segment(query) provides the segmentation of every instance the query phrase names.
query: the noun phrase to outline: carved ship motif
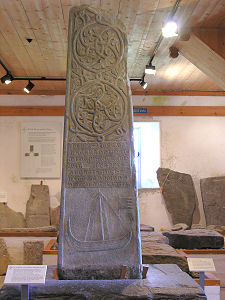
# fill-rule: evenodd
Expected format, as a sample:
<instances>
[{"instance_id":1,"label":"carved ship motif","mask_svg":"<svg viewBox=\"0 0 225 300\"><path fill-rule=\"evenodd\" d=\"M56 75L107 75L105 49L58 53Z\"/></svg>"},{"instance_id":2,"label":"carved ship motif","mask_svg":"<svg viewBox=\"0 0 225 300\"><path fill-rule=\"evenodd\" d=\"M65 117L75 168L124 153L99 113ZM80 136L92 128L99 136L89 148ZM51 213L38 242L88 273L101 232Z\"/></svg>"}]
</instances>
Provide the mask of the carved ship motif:
<instances>
[{"instance_id":1,"label":"carved ship motif","mask_svg":"<svg viewBox=\"0 0 225 300\"><path fill-rule=\"evenodd\" d=\"M67 225L68 225L68 235L71 242L72 246L76 248L76 251L81 252L105 251L110 250L114 250L126 247L129 243L131 239L132 235L132 231L128 229L124 235L124 227L122 230L122 223L119 215L116 213L108 202L105 196L100 192L99 192L96 200L94 200L95 204L95 209L93 208L89 216L88 221L86 232L83 240L78 239L74 234L71 227L71 217L69 217ZM114 222L116 221L118 226L123 234L118 234L113 238L110 237L110 230L107 215L114 215ZM96 234L96 228L100 230ZM97 227L96 224L96 220L97 222Z\"/></svg>"}]
</instances>

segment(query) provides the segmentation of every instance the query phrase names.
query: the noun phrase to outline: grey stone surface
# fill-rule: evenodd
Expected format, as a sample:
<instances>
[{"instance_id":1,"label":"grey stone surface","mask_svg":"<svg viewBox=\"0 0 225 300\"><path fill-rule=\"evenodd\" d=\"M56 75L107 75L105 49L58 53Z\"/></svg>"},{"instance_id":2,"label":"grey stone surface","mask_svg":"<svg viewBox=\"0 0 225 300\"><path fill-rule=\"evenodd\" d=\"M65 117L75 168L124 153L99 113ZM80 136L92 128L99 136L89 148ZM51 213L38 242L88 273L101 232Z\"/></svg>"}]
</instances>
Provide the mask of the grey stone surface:
<instances>
[{"instance_id":1,"label":"grey stone surface","mask_svg":"<svg viewBox=\"0 0 225 300\"><path fill-rule=\"evenodd\" d=\"M70 12L68 48L67 83L65 114L62 190L59 241L58 269L60 278L67 279L120 279L121 265L127 265L129 278L139 278L141 274L141 254L139 220L138 216L136 183L134 161L132 111L129 86L127 75L127 42L124 27L119 20L112 15L86 6L72 8Z\"/></svg>"},{"instance_id":2,"label":"grey stone surface","mask_svg":"<svg viewBox=\"0 0 225 300\"><path fill-rule=\"evenodd\" d=\"M157 242L158 243L169 244L169 241L167 237L165 236L160 232L155 232L141 231L141 243L142 247L145 243Z\"/></svg>"},{"instance_id":3,"label":"grey stone surface","mask_svg":"<svg viewBox=\"0 0 225 300\"><path fill-rule=\"evenodd\" d=\"M184 272L188 272L188 266L186 257L182 256L181 254L177 253L175 249L167 244L168 243L168 239L164 240L160 237L160 235L164 236L163 235L159 233L158 236L154 234L150 234L153 236L142 235L141 243L142 245L142 260L143 264L177 264Z\"/></svg>"},{"instance_id":4,"label":"grey stone surface","mask_svg":"<svg viewBox=\"0 0 225 300\"><path fill-rule=\"evenodd\" d=\"M205 214L206 221L206 225L225 225L225 176L220 176L222 177L217 177L205 178L200 180L201 194L202 194L203 206Z\"/></svg>"},{"instance_id":5,"label":"grey stone surface","mask_svg":"<svg viewBox=\"0 0 225 300\"><path fill-rule=\"evenodd\" d=\"M215 231L211 230L197 229L192 229L194 230L177 231L169 232L163 232L164 235L168 237L170 246L171 246L178 249L218 249L223 248L224 244L224 238L222 235Z\"/></svg>"},{"instance_id":6,"label":"grey stone surface","mask_svg":"<svg viewBox=\"0 0 225 300\"><path fill-rule=\"evenodd\" d=\"M140 224L140 229L141 231L145 231L154 232L154 227L148 225Z\"/></svg>"},{"instance_id":7,"label":"grey stone surface","mask_svg":"<svg viewBox=\"0 0 225 300\"><path fill-rule=\"evenodd\" d=\"M194 212L196 205L196 200L197 198L192 178L189 174L186 174L174 171L170 169L164 168L159 168L157 171L157 177L167 209L171 216L172 222L174 225L180 223L184 223L191 227Z\"/></svg>"},{"instance_id":8,"label":"grey stone surface","mask_svg":"<svg viewBox=\"0 0 225 300\"><path fill-rule=\"evenodd\" d=\"M190 228L187 224L183 223L177 223L179 224L174 224L176 225L172 226L171 230L173 231L184 230L190 229Z\"/></svg>"},{"instance_id":9,"label":"grey stone surface","mask_svg":"<svg viewBox=\"0 0 225 300\"><path fill-rule=\"evenodd\" d=\"M191 229L206 229L206 226L205 226L201 224L192 224Z\"/></svg>"},{"instance_id":10,"label":"grey stone surface","mask_svg":"<svg viewBox=\"0 0 225 300\"><path fill-rule=\"evenodd\" d=\"M27 265L42 265L43 263L43 256L44 242L42 241L25 241L23 242L24 246L24 264Z\"/></svg>"},{"instance_id":11,"label":"grey stone surface","mask_svg":"<svg viewBox=\"0 0 225 300\"><path fill-rule=\"evenodd\" d=\"M52 226L44 226L42 227L38 227L30 228L24 227L26 228L2 228L1 227L0 232L10 232L8 231L13 232L55 232L57 231L56 227Z\"/></svg>"},{"instance_id":12,"label":"grey stone surface","mask_svg":"<svg viewBox=\"0 0 225 300\"><path fill-rule=\"evenodd\" d=\"M30 299L32 300L37 299L78 300L117 300L121 299L162 300L166 299L175 300L181 299L186 300L206 300L207 298L200 287L190 276L183 272L175 265L150 265L146 280L104 280L100 281L94 280L84 280L80 281L70 280L53 280L49 270L45 286L39 285L30 285ZM0 299L3 300L20 299L20 288L17 286L4 286L2 290L0 290Z\"/></svg>"},{"instance_id":13,"label":"grey stone surface","mask_svg":"<svg viewBox=\"0 0 225 300\"><path fill-rule=\"evenodd\" d=\"M47 185L32 185L31 188L31 194L26 206L26 226L29 227L36 227L49 226L50 224L50 204L49 189Z\"/></svg>"},{"instance_id":14,"label":"grey stone surface","mask_svg":"<svg viewBox=\"0 0 225 300\"><path fill-rule=\"evenodd\" d=\"M206 229L210 230L214 230L223 235L224 237L225 235L225 226L221 225L208 225Z\"/></svg>"},{"instance_id":15,"label":"grey stone surface","mask_svg":"<svg viewBox=\"0 0 225 300\"><path fill-rule=\"evenodd\" d=\"M59 227L59 223L60 213L60 206L57 206L57 207L50 209L51 223L51 225L55 227L58 231Z\"/></svg>"},{"instance_id":16,"label":"grey stone surface","mask_svg":"<svg viewBox=\"0 0 225 300\"><path fill-rule=\"evenodd\" d=\"M8 207L6 204L0 203L0 228L8 228L19 227L17 228L25 227L25 220L23 214L20 212L16 212Z\"/></svg>"},{"instance_id":17,"label":"grey stone surface","mask_svg":"<svg viewBox=\"0 0 225 300\"><path fill-rule=\"evenodd\" d=\"M6 273L8 265L12 264L11 263L11 260L8 252L6 243L5 243L4 239L0 238L0 275L4 275Z\"/></svg>"}]
</instances>

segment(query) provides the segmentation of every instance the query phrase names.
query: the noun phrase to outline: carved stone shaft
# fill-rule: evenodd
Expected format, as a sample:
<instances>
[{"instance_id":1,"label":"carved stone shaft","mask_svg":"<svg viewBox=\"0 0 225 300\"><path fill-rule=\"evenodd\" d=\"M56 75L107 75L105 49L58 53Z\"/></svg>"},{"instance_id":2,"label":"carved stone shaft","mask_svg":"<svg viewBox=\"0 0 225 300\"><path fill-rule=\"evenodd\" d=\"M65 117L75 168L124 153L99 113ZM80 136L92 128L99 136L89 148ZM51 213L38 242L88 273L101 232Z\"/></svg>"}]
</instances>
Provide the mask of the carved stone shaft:
<instances>
[{"instance_id":1,"label":"carved stone shaft","mask_svg":"<svg viewBox=\"0 0 225 300\"><path fill-rule=\"evenodd\" d=\"M139 223L134 160L132 117L132 108L127 73L127 41L123 26L120 21L110 15L86 6L72 8L70 12L68 45L67 84L65 114L63 166L62 193L60 220L58 267L59 277L63 279L119 279L123 264L127 266L127 278L141 278L141 256Z\"/></svg>"}]
</instances>

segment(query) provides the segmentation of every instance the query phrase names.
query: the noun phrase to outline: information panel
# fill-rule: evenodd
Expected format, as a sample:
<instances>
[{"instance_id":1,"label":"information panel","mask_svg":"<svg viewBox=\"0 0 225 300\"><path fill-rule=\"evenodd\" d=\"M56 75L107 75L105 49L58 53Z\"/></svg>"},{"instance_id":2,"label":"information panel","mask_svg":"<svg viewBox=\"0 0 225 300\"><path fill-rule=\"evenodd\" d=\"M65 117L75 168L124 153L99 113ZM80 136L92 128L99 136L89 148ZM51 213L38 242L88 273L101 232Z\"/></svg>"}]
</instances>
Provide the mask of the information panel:
<instances>
[{"instance_id":1,"label":"information panel","mask_svg":"<svg viewBox=\"0 0 225 300\"><path fill-rule=\"evenodd\" d=\"M4 284L6 285L15 284L19 284L23 285L28 284L45 284L45 280L47 268L47 265L9 265L7 269L6 278L5 276Z\"/></svg>"},{"instance_id":2,"label":"information panel","mask_svg":"<svg viewBox=\"0 0 225 300\"><path fill-rule=\"evenodd\" d=\"M60 165L61 159L61 124L56 122L23 122L21 126L21 178L59 178L61 169Z\"/></svg>"},{"instance_id":3,"label":"information panel","mask_svg":"<svg viewBox=\"0 0 225 300\"><path fill-rule=\"evenodd\" d=\"M190 271L197 272L211 272L216 271L214 263L212 258L187 258L189 269Z\"/></svg>"}]
</instances>

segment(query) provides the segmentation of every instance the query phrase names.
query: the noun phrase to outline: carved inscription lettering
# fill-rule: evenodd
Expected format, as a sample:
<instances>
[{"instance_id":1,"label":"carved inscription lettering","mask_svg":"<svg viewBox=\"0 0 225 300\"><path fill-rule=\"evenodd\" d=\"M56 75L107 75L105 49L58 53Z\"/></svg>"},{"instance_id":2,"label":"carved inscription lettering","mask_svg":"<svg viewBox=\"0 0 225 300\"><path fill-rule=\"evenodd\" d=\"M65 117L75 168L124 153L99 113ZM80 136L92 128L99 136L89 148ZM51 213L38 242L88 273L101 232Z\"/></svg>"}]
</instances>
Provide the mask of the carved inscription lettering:
<instances>
[{"instance_id":1,"label":"carved inscription lettering","mask_svg":"<svg viewBox=\"0 0 225 300\"><path fill-rule=\"evenodd\" d=\"M107 142L101 143L95 142L97 143L68 143L67 166L67 172L66 183L67 187L128 187L131 181L130 158L130 154L129 147L127 142Z\"/></svg>"}]
</instances>

